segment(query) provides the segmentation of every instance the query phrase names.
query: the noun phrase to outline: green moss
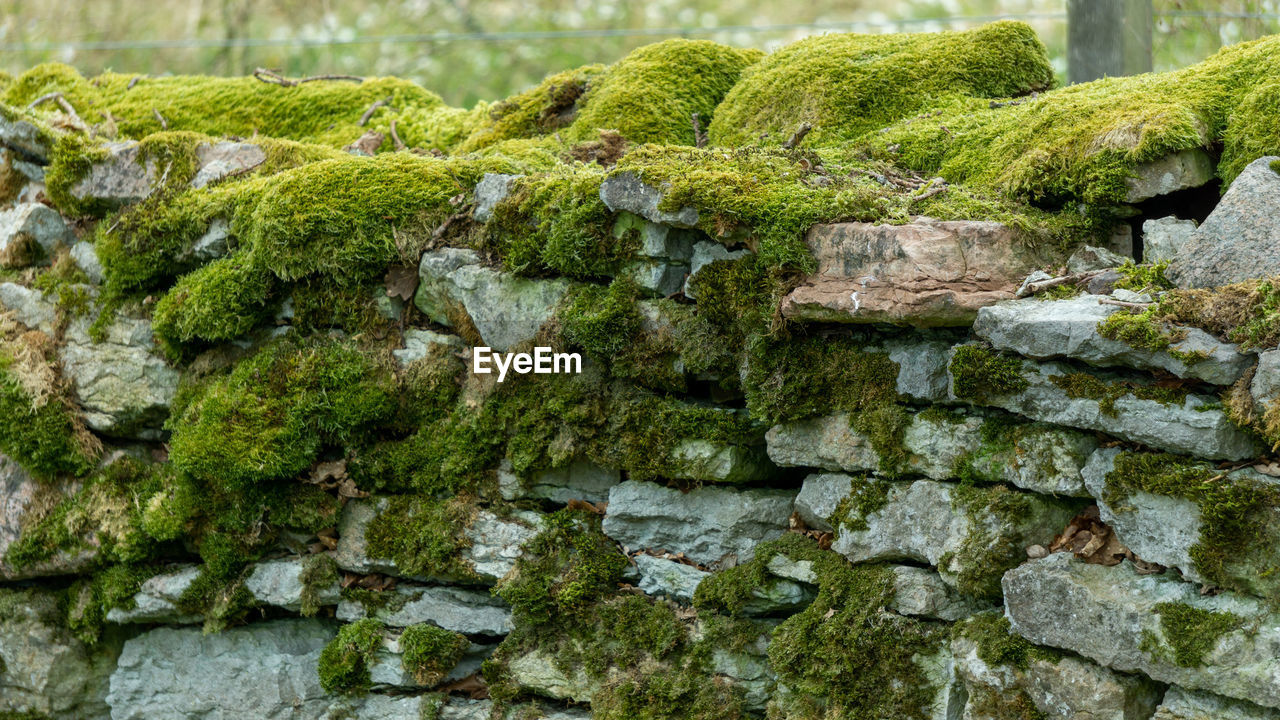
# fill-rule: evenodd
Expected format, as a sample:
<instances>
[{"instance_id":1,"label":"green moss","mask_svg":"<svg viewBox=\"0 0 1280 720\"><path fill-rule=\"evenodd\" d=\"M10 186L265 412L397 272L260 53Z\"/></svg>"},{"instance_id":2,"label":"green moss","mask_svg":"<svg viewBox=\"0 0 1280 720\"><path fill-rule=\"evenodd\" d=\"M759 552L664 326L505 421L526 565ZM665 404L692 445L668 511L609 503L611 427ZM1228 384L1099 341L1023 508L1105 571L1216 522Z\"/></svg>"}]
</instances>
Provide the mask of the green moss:
<instances>
[{"instance_id":1,"label":"green moss","mask_svg":"<svg viewBox=\"0 0 1280 720\"><path fill-rule=\"evenodd\" d=\"M972 345L963 345L955 349L949 367L953 391L956 397L964 399L984 400L991 396L1018 394L1030 386L1022 372L1022 361L1016 358L999 355L984 347Z\"/></svg>"},{"instance_id":2,"label":"green moss","mask_svg":"<svg viewBox=\"0 0 1280 720\"><path fill-rule=\"evenodd\" d=\"M374 619L362 619L343 626L334 638L321 652L317 669L322 688L328 693L363 694L370 689L372 682L370 671L376 651L381 647L383 638L383 625Z\"/></svg>"},{"instance_id":3,"label":"green moss","mask_svg":"<svg viewBox=\"0 0 1280 720\"><path fill-rule=\"evenodd\" d=\"M752 349L744 387L748 407L753 417L772 424L839 412L857 413L872 410L898 401L897 384L898 366L885 352L870 348L856 338L835 337L831 338L780 339L775 341L760 340Z\"/></svg>"},{"instance_id":4,"label":"green moss","mask_svg":"<svg viewBox=\"0 0 1280 720\"><path fill-rule=\"evenodd\" d=\"M936 690L917 660L936 653L945 639L945 626L899 616L882 610L893 600L894 578L891 568L881 565L853 565L833 552L819 550L812 540L785 539L787 556L793 560L812 560L819 585L818 596L809 607L778 625L769 647L769 660L780 681L801 697L826 699L824 704L798 702L783 711L785 717L813 719L829 717L872 718L927 718ZM757 549L757 557L781 549L762 546Z\"/></svg>"},{"instance_id":5,"label":"green moss","mask_svg":"<svg viewBox=\"0 0 1280 720\"><path fill-rule=\"evenodd\" d=\"M838 533L846 530L863 531L868 529L867 517L884 508L888 501L888 495L892 485L880 477L870 476L850 478L851 492L841 499L829 520Z\"/></svg>"},{"instance_id":6,"label":"green moss","mask_svg":"<svg viewBox=\"0 0 1280 720\"><path fill-rule=\"evenodd\" d=\"M829 34L807 38L774 52L748 70L719 107L710 128L712 142L728 146L762 142L781 145L803 121L815 126L808 142L818 145L851 140L929 107L940 95L957 94L981 98L1000 98L1044 90L1053 85L1053 74L1044 47L1030 26L1015 22L996 22L970 31L914 34Z\"/></svg>"},{"instance_id":7,"label":"green moss","mask_svg":"<svg viewBox=\"0 0 1280 720\"><path fill-rule=\"evenodd\" d=\"M1166 321L1200 328L1225 340L1239 344L1241 349L1268 348L1280 343L1280 285L1273 279L1247 281L1209 289L1173 290L1166 292L1148 312Z\"/></svg>"},{"instance_id":8,"label":"green moss","mask_svg":"<svg viewBox=\"0 0 1280 720\"><path fill-rule=\"evenodd\" d=\"M634 173L651 186L663 189L662 209L676 211L686 206L699 210L697 227L726 244L748 240L766 266L811 271L815 264L802 237L815 223L845 221L903 224L920 215L941 219L995 220L1010 226L1030 247L1053 250L1055 261L1058 250L1105 231L1111 223L1105 216L1074 213L1051 214L1000 196L953 186L946 191L926 198L915 188L897 186L885 178L899 173L890 163L868 161L864 155L843 147L820 148L812 151L789 151L765 148L716 149L650 145L637 148L619 160L613 171Z\"/></svg>"},{"instance_id":9,"label":"green moss","mask_svg":"<svg viewBox=\"0 0 1280 720\"><path fill-rule=\"evenodd\" d=\"M1269 597L1277 592L1273 576L1280 568L1270 553L1258 553L1255 548L1268 546L1273 533L1268 520L1272 508L1280 504L1280 492L1268 484L1241 477L1225 476L1208 464L1169 454L1125 452L1116 457L1114 468L1107 476L1104 500L1113 507L1124 508L1126 499L1138 491L1184 499L1198 505L1200 515L1200 538L1189 552L1198 574L1219 586Z\"/></svg>"},{"instance_id":10,"label":"green moss","mask_svg":"<svg viewBox=\"0 0 1280 720\"><path fill-rule=\"evenodd\" d=\"M1179 333L1170 331L1161 323L1157 321L1147 312L1135 313L1115 312L1097 325L1098 333L1106 338L1121 341L1133 347L1155 351L1165 350L1173 343L1185 337L1185 330Z\"/></svg>"},{"instance_id":11,"label":"green moss","mask_svg":"<svg viewBox=\"0 0 1280 720\"><path fill-rule=\"evenodd\" d=\"M592 695L592 717L601 720L669 720L683 718L702 720L739 720L746 717L738 690L723 678L707 677L701 673L681 667L647 671L636 669L621 673L605 682L598 695Z\"/></svg>"},{"instance_id":12,"label":"green moss","mask_svg":"<svg viewBox=\"0 0 1280 720\"><path fill-rule=\"evenodd\" d=\"M1126 259L1124 263L1116 269L1123 277L1115 283L1115 287L1140 292L1151 292L1170 289L1175 286L1165 275L1168 265L1168 260L1152 264L1135 264L1132 260Z\"/></svg>"},{"instance_id":13,"label":"green moss","mask_svg":"<svg viewBox=\"0 0 1280 720\"><path fill-rule=\"evenodd\" d=\"M182 347L189 343L220 343L243 336L263 320L267 313L267 304L273 289L273 277L256 260L252 253L240 252L215 261L181 278L176 285L157 302L153 315L153 329L171 356L180 356Z\"/></svg>"},{"instance_id":14,"label":"green moss","mask_svg":"<svg viewBox=\"0 0 1280 720\"><path fill-rule=\"evenodd\" d=\"M957 562L961 568L955 576L955 587L963 594L987 600L997 600L1002 596L1001 579L1005 573L1025 560L1025 543L1021 528L1035 512L1030 494L1013 490L1004 485L981 487L962 483L954 489L952 496L953 509L967 517L972 528L959 548L938 563L941 568ZM1040 503L1054 503L1049 498L1036 499ZM1063 513L1060 517L1067 518L1071 513Z\"/></svg>"},{"instance_id":15,"label":"green moss","mask_svg":"<svg viewBox=\"0 0 1280 720\"><path fill-rule=\"evenodd\" d=\"M1140 165L1183 150L1224 146L1217 174L1229 183L1249 161L1280 149L1280 138L1274 125L1253 112L1276 93L1277 37L1229 46L1201 63L1171 72L1107 78L1053 90L1014 104L989 105L986 101L956 100L940 111L909 119L870 139L876 150L922 172L937 172L948 180L1057 203L1077 199L1095 205L1125 202L1128 180Z\"/></svg>"},{"instance_id":16,"label":"green moss","mask_svg":"<svg viewBox=\"0 0 1280 720\"><path fill-rule=\"evenodd\" d=\"M1240 629L1244 626L1244 618L1228 612L1208 611L1180 603L1166 602L1154 606L1160 618L1160 634L1163 644L1149 631L1143 631L1142 649L1150 654L1167 656L1178 666L1188 668L1200 667L1203 663L1205 656L1213 652L1222 636Z\"/></svg>"},{"instance_id":17,"label":"green moss","mask_svg":"<svg viewBox=\"0 0 1280 720\"><path fill-rule=\"evenodd\" d=\"M364 532L370 556L392 559L403 574L414 576L453 577L464 579L475 578L475 571L460 554L470 543L465 533L475 517L474 503L465 498L438 500L421 496L397 496L389 500L387 506L376 515Z\"/></svg>"},{"instance_id":18,"label":"green moss","mask_svg":"<svg viewBox=\"0 0 1280 720\"><path fill-rule=\"evenodd\" d=\"M322 593L338 586L339 578L337 563L330 554L317 553L304 558L298 579L302 586L300 597L300 614L306 617L313 617L319 612Z\"/></svg>"},{"instance_id":19,"label":"green moss","mask_svg":"<svg viewBox=\"0 0 1280 720\"><path fill-rule=\"evenodd\" d=\"M214 136L251 137L257 135L316 143L340 148L356 140L369 129L387 133L393 113L386 110L374 114L367 127L359 127L359 119L376 100L388 100L387 105L403 112L443 107L441 98L409 81L392 78L370 78L358 83L345 81L314 81L287 87L247 77L178 76L140 77L132 74L106 73L87 79L66 65L47 64L34 67L19 76L0 98L7 105L24 106L41 95L60 91L86 122L99 124L110 114L121 137L138 139L165 129L155 113L161 113L169 130L199 132ZM61 112L55 103L45 103L36 109L37 116ZM409 123L403 121L396 126L402 137L412 136Z\"/></svg>"},{"instance_id":20,"label":"green moss","mask_svg":"<svg viewBox=\"0 0 1280 720\"><path fill-rule=\"evenodd\" d=\"M1123 381L1107 381L1087 373L1069 373L1060 375L1053 375L1049 379L1070 397L1096 400L1100 411L1105 415L1114 417L1119 414L1115 404L1120 398L1128 396L1142 400L1149 400L1168 405L1182 406L1190 392L1188 388L1179 386L1167 387Z\"/></svg>"},{"instance_id":21,"label":"green moss","mask_svg":"<svg viewBox=\"0 0 1280 720\"><path fill-rule=\"evenodd\" d=\"M615 543L601 532L599 517L588 513L565 509L546 516L542 532L525 546L514 573L500 583L494 592L511 605L517 623L531 627L547 624L564 617L578 615L598 600L614 591L627 565L627 559L619 551Z\"/></svg>"},{"instance_id":22,"label":"green moss","mask_svg":"<svg viewBox=\"0 0 1280 720\"><path fill-rule=\"evenodd\" d=\"M607 360L632 346L641 330L643 320L637 307L638 288L626 279L616 281L606 287L592 285L580 286L570 290L557 314L563 327L564 337L575 347L582 349L595 360Z\"/></svg>"},{"instance_id":23,"label":"green moss","mask_svg":"<svg viewBox=\"0 0 1280 720\"><path fill-rule=\"evenodd\" d=\"M381 613L392 614L399 612L412 600L415 595L411 594L389 591L368 589L356 587L342 588L340 592L343 599L360 604L368 616L373 616Z\"/></svg>"},{"instance_id":24,"label":"green moss","mask_svg":"<svg viewBox=\"0 0 1280 720\"><path fill-rule=\"evenodd\" d=\"M92 470L99 450L97 445L87 440L87 433L75 414L69 401L58 395L39 398L31 394L22 381L27 366L33 363L44 363L43 355L33 356L38 350L27 346L21 339L0 343L0 450L38 477L46 479L61 475L83 475Z\"/></svg>"},{"instance_id":25,"label":"green moss","mask_svg":"<svg viewBox=\"0 0 1280 720\"><path fill-rule=\"evenodd\" d=\"M578 278L592 278L612 274L629 258L638 246L638 236L633 233L615 237L613 216L598 195L604 174L593 166L575 166L515 179L509 195L494 207L492 219L485 226L483 248L491 249L502 257L503 268L522 275L554 274Z\"/></svg>"},{"instance_id":26,"label":"green moss","mask_svg":"<svg viewBox=\"0 0 1280 720\"><path fill-rule=\"evenodd\" d=\"M400 643L403 653L401 661L405 671L410 673L418 684L428 687L432 687L440 683L457 664L471 644L466 637L460 634L442 629L431 624L423 623L406 627L400 638Z\"/></svg>"},{"instance_id":27,"label":"green moss","mask_svg":"<svg viewBox=\"0 0 1280 720\"><path fill-rule=\"evenodd\" d=\"M1047 716L1038 708L1025 690L1016 689L1012 692L1007 691L1002 694L991 687L982 685L969 686L969 694L966 704L966 711L976 716L992 720L1049 720Z\"/></svg>"},{"instance_id":28,"label":"green moss","mask_svg":"<svg viewBox=\"0 0 1280 720\"><path fill-rule=\"evenodd\" d=\"M569 132L572 138L591 141L601 129L617 130L628 142L639 144L649 143L695 145L691 116L698 113L704 130L713 122L713 116L725 95L734 86L743 70L763 56L755 49L742 50L703 40L673 39L638 48L591 80L586 93L579 103L581 108Z\"/></svg>"},{"instance_id":29,"label":"green moss","mask_svg":"<svg viewBox=\"0 0 1280 720\"><path fill-rule=\"evenodd\" d=\"M100 641L107 614L113 608L131 609L134 605L134 598L144 581L162 571L158 566L120 564L110 566L96 573L89 579L79 581L66 590L65 608L67 627L79 639L92 645Z\"/></svg>"},{"instance_id":30,"label":"green moss","mask_svg":"<svg viewBox=\"0 0 1280 720\"><path fill-rule=\"evenodd\" d=\"M988 665L994 667L1010 667L1026 670L1032 660L1056 663L1062 656L1059 651L1034 645L1021 636L1013 632L1009 620L998 612L987 612L975 615L952 626L952 637L972 640L976 645L979 658Z\"/></svg>"},{"instance_id":31,"label":"green moss","mask_svg":"<svg viewBox=\"0 0 1280 720\"><path fill-rule=\"evenodd\" d=\"M486 108L485 117L458 147L460 153L474 152L511 139L531 138L564 129L573 122L577 112L577 104L590 82L605 69L600 65L589 65L548 76L537 86Z\"/></svg>"},{"instance_id":32,"label":"green moss","mask_svg":"<svg viewBox=\"0 0 1280 720\"><path fill-rule=\"evenodd\" d=\"M208 483L241 486L289 478L305 470L327 444L347 444L366 434L391 411L393 386L388 372L350 342L327 340L298 340L287 338L273 342L239 365L228 375L210 382L182 413L172 418L171 458L176 468Z\"/></svg>"}]
</instances>

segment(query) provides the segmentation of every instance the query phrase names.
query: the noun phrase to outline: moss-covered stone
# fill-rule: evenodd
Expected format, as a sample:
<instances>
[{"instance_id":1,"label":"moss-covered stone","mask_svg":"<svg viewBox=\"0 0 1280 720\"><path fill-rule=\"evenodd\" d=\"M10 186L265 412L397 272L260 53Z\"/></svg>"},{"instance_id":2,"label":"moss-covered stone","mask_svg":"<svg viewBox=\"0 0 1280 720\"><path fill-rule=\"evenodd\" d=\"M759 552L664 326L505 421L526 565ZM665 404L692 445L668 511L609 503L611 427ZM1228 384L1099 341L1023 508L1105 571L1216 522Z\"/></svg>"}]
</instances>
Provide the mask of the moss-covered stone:
<instances>
[{"instance_id":1,"label":"moss-covered stone","mask_svg":"<svg viewBox=\"0 0 1280 720\"><path fill-rule=\"evenodd\" d=\"M470 542L465 533L475 517L475 505L466 498L438 500L423 496L399 496L392 499L364 531L370 555L393 560L401 571L409 575L466 578L475 578L475 572L459 554Z\"/></svg>"},{"instance_id":2,"label":"moss-covered stone","mask_svg":"<svg viewBox=\"0 0 1280 720\"><path fill-rule=\"evenodd\" d=\"M1203 663L1204 657L1215 649L1218 641L1223 635L1240 629L1244 624L1244 618L1228 612L1209 611L1176 602L1166 602L1154 606L1160 617L1160 634L1163 644L1149 631L1144 632L1142 650L1154 654L1167 654L1176 665L1187 668L1200 667Z\"/></svg>"},{"instance_id":3,"label":"moss-covered stone","mask_svg":"<svg viewBox=\"0 0 1280 720\"><path fill-rule=\"evenodd\" d=\"M1020 393L1029 387L1029 383L1022 374L1021 361L1016 358L999 355L984 347L973 345L963 345L955 349L949 367L952 383L952 391L957 398L982 400L990 395L1008 395Z\"/></svg>"},{"instance_id":4,"label":"moss-covered stone","mask_svg":"<svg viewBox=\"0 0 1280 720\"><path fill-rule=\"evenodd\" d=\"M383 645L383 626L379 621L367 618L343 626L334 638L321 652L317 669L321 685L325 692L347 694L362 694L368 691L372 683L370 670L375 652Z\"/></svg>"},{"instance_id":5,"label":"moss-covered stone","mask_svg":"<svg viewBox=\"0 0 1280 720\"><path fill-rule=\"evenodd\" d=\"M776 145L785 142L803 121L815 126L808 139L814 145L851 140L927 108L940 96L957 95L979 98L1003 98L1048 89L1054 82L1044 47L1030 26L1014 22L1000 22L961 32L874 35L832 34L810 37L780 49L746 71L718 109L710 130L712 142L726 147L764 142Z\"/></svg>"},{"instance_id":6,"label":"moss-covered stone","mask_svg":"<svg viewBox=\"0 0 1280 720\"><path fill-rule=\"evenodd\" d=\"M411 674L416 682L427 687L432 687L440 683L459 661L470 644L465 636L425 623L406 627L399 639L402 652L401 661L405 670Z\"/></svg>"},{"instance_id":7,"label":"moss-covered stone","mask_svg":"<svg viewBox=\"0 0 1280 720\"><path fill-rule=\"evenodd\" d=\"M51 368L53 347L42 333L30 333L24 336L0 342L0 451L14 459L38 477L49 478L60 475L83 475L92 469L102 446L86 430L71 401L61 390L61 382Z\"/></svg>"},{"instance_id":8,"label":"moss-covered stone","mask_svg":"<svg viewBox=\"0 0 1280 720\"><path fill-rule=\"evenodd\" d=\"M213 381L172 420L171 458L176 468L208 483L239 486L290 478L308 467L328 443L350 443L368 432L391 411L393 386L388 372L350 342L282 339L274 342L238 366L228 375Z\"/></svg>"}]
</instances>

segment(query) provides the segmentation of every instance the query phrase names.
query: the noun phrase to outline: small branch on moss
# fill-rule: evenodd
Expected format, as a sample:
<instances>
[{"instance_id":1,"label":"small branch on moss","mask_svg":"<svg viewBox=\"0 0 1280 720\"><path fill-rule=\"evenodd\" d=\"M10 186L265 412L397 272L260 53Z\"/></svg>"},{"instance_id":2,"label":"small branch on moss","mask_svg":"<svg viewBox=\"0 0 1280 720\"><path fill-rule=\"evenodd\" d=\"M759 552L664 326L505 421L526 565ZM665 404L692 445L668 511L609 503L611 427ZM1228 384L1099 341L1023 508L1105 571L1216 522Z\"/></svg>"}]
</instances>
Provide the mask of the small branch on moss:
<instances>
[{"instance_id":1,"label":"small branch on moss","mask_svg":"<svg viewBox=\"0 0 1280 720\"><path fill-rule=\"evenodd\" d=\"M144 76L139 75L132 77L127 86L125 91L131 90L140 80Z\"/></svg>"},{"instance_id":2,"label":"small branch on moss","mask_svg":"<svg viewBox=\"0 0 1280 720\"><path fill-rule=\"evenodd\" d=\"M1107 271L1105 270L1072 274L1028 284L1017 291L1016 297L1022 298L1034 295L1064 284L1078 284L1083 283Z\"/></svg>"},{"instance_id":3,"label":"small branch on moss","mask_svg":"<svg viewBox=\"0 0 1280 720\"><path fill-rule=\"evenodd\" d=\"M1149 308L1153 303L1147 303L1129 302L1117 300L1107 297L1099 298L1099 304L1112 305L1129 308L1144 309Z\"/></svg>"},{"instance_id":4,"label":"small branch on moss","mask_svg":"<svg viewBox=\"0 0 1280 720\"><path fill-rule=\"evenodd\" d=\"M76 111L66 99L61 92L55 91L42 96L32 101L27 107L28 111L48 101L55 101L63 111L77 122L82 122Z\"/></svg>"},{"instance_id":5,"label":"small branch on moss","mask_svg":"<svg viewBox=\"0 0 1280 720\"><path fill-rule=\"evenodd\" d=\"M949 186L944 179L937 177L924 186L925 190L911 198L912 202L924 200L935 196L947 191Z\"/></svg>"},{"instance_id":6,"label":"small branch on moss","mask_svg":"<svg viewBox=\"0 0 1280 720\"><path fill-rule=\"evenodd\" d=\"M801 143L805 137L814 127L809 123L805 122L800 125L792 136L783 144L783 148L789 150L795 149Z\"/></svg>"},{"instance_id":7,"label":"small branch on moss","mask_svg":"<svg viewBox=\"0 0 1280 720\"><path fill-rule=\"evenodd\" d=\"M376 100L362 115L358 123L358 125L362 127L366 126L374 113L378 108L386 106L391 98Z\"/></svg>"},{"instance_id":8,"label":"small branch on moss","mask_svg":"<svg viewBox=\"0 0 1280 720\"><path fill-rule=\"evenodd\" d=\"M470 205L463 207L461 211L449 216L444 222L433 231L430 241L428 245L428 249L432 249L436 247L438 242L443 239L445 234L452 224L470 217L472 209Z\"/></svg>"},{"instance_id":9,"label":"small branch on moss","mask_svg":"<svg viewBox=\"0 0 1280 720\"><path fill-rule=\"evenodd\" d=\"M707 145L708 139L706 132L702 130L700 120L700 114L695 112L691 116L691 121L695 139L695 146L698 148L703 148Z\"/></svg>"},{"instance_id":10,"label":"small branch on moss","mask_svg":"<svg viewBox=\"0 0 1280 720\"><path fill-rule=\"evenodd\" d=\"M293 87L305 83L319 81L351 81L359 83L365 81L363 77L347 75L324 75L310 76L295 80L287 78L273 71L263 68L257 68L253 73L254 78L266 83L279 85L283 87Z\"/></svg>"},{"instance_id":11,"label":"small branch on moss","mask_svg":"<svg viewBox=\"0 0 1280 720\"><path fill-rule=\"evenodd\" d=\"M394 143L395 151L401 151L407 148L406 144L402 141L397 132L397 118L392 118L390 125L389 132Z\"/></svg>"},{"instance_id":12,"label":"small branch on moss","mask_svg":"<svg viewBox=\"0 0 1280 720\"><path fill-rule=\"evenodd\" d=\"M168 130L168 122L159 111L155 108L153 108L153 113L155 117L161 126L162 130Z\"/></svg>"}]
</instances>

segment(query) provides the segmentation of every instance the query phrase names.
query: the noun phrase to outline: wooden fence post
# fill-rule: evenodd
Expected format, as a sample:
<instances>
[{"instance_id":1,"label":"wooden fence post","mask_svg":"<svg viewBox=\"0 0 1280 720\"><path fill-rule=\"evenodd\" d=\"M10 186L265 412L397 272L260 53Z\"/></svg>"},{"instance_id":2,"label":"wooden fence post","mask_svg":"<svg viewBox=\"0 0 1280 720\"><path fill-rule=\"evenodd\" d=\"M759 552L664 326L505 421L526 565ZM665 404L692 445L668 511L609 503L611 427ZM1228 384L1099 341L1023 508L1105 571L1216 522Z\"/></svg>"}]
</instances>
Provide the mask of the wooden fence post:
<instances>
[{"instance_id":1,"label":"wooden fence post","mask_svg":"<svg viewBox=\"0 0 1280 720\"><path fill-rule=\"evenodd\" d=\"M1152 71L1153 0L1068 0L1068 75L1071 83L1085 82L1106 76L1120 76L1144 73Z\"/></svg>"}]
</instances>

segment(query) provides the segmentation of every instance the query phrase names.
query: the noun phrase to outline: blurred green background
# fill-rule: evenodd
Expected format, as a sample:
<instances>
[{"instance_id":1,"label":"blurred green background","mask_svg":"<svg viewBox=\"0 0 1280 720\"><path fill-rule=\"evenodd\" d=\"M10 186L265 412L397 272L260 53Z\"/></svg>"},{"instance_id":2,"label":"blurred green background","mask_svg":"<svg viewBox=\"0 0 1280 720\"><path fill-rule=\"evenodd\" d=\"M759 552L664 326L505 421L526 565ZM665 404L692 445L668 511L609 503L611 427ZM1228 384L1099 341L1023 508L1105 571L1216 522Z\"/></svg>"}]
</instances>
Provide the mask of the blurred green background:
<instances>
[{"instance_id":1,"label":"blurred green background","mask_svg":"<svg viewBox=\"0 0 1280 720\"><path fill-rule=\"evenodd\" d=\"M961 29L1000 17L1021 19L1034 26L1047 46L1060 77L1065 78L1066 0L815 0L805 3L760 0L413 0L25 0L0 0L0 69L15 73L44 60L67 62L89 75L106 69L153 74L245 74L261 66L293 76L327 73L401 76L415 80L457 106L501 98L534 84L547 73L588 63L614 61L639 45L674 36L705 38L732 45L773 49L810 34L847 31L880 32ZM1224 45L1280 32L1280 0L1155 0L1154 69L1164 70L1196 62Z\"/></svg>"}]
</instances>

